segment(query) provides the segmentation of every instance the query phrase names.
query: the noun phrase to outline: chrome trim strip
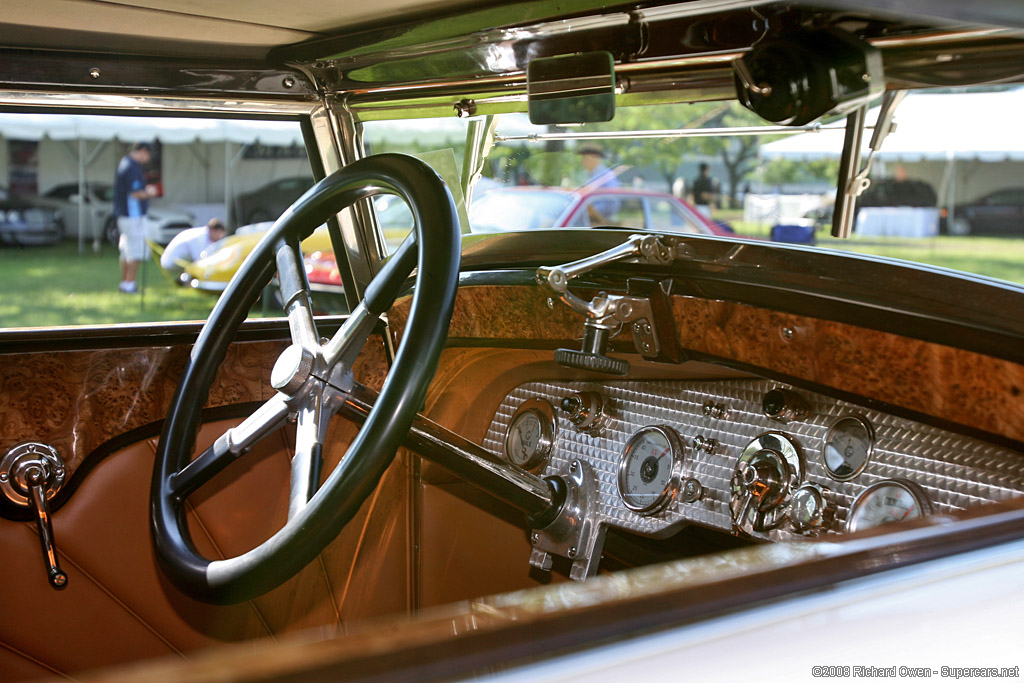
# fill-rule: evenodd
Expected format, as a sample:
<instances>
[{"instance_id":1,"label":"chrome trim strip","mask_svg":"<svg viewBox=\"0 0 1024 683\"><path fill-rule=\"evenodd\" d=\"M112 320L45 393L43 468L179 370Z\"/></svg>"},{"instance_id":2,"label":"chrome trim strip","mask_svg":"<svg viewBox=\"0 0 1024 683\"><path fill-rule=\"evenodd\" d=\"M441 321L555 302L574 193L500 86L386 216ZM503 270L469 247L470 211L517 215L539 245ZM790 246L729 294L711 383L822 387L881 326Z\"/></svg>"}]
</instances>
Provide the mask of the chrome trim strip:
<instances>
[{"instance_id":1,"label":"chrome trim strip","mask_svg":"<svg viewBox=\"0 0 1024 683\"><path fill-rule=\"evenodd\" d=\"M136 114L159 113L179 113L184 116L215 116L220 115L296 118L309 115L316 103L309 101L277 100L240 97L222 97L217 99L202 97L113 95L73 92L46 92L6 89L0 91L0 107L7 109L15 108L36 109L75 109L77 113L113 113L120 112ZM82 109L90 109L95 111L87 112Z\"/></svg>"}]
</instances>

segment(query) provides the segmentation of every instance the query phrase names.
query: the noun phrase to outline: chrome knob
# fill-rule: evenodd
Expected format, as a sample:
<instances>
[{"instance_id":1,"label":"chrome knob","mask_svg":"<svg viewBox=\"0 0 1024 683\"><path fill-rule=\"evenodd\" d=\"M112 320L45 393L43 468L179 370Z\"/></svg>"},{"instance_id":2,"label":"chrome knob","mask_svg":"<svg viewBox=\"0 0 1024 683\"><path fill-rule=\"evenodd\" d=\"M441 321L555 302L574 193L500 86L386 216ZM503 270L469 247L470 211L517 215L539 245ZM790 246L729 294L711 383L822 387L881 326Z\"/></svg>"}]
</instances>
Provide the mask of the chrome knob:
<instances>
[{"instance_id":1,"label":"chrome knob","mask_svg":"<svg viewBox=\"0 0 1024 683\"><path fill-rule=\"evenodd\" d=\"M805 419L811 412L808 403L799 395L794 392L784 389L774 389L765 393L762 402L762 409L765 415L772 419L783 423L792 421Z\"/></svg>"},{"instance_id":2,"label":"chrome knob","mask_svg":"<svg viewBox=\"0 0 1024 683\"><path fill-rule=\"evenodd\" d=\"M591 391L585 391L573 394L563 399L561 403L561 408L566 414L570 422L581 432L594 432L600 429L606 420L605 400L601 394Z\"/></svg>"},{"instance_id":3,"label":"chrome knob","mask_svg":"<svg viewBox=\"0 0 1024 683\"><path fill-rule=\"evenodd\" d=\"M814 483L804 483L792 495L787 513L791 526L795 532L805 535L817 535L828 529L834 517L834 507L829 500L830 490Z\"/></svg>"}]
</instances>

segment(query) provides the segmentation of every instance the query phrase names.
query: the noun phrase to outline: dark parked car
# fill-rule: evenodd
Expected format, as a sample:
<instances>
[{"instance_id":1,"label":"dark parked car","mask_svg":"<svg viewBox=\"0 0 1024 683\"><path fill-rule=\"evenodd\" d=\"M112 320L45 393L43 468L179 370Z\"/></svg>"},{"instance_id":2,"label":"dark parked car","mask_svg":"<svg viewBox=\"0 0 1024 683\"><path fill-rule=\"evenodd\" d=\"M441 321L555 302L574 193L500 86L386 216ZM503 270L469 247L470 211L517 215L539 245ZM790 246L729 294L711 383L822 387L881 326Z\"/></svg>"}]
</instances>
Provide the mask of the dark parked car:
<instances>
[{"instance_id":1,"label":"dark parked car","mask_svg":"<svg viewBox=\"0 0 1024 683\"><path fill-rule=\"evenodd\" d=\"M934 188L925 181L890 178L879 178L872 180L869 186L858 199L855 209L855 214L865 207L891 207L936 208L938 201ZM833 212L833 204L828 204L807 213L805 217L813 220L815 229L827 229L831 227ZM940 215L939 229L944 231L944 220Z\"/></svg>"},{"instance_id":2,"label":"dark parked car","mask_svg":"<svg viewBox=\"0 0 1024 683\"><path fill-rule=\"evenodd\" d=\"M550 157L585 140L601 139L607 158L635 166L638 177L663 179L699 151L730 157L751 134L845 118L850 128L837 188L841 217L853 199L866 108L880 95L891 108L899 88L1024 81L1024 2L911 0L530 0L245 3L220 0L83 2L0 3L0 113L84 110L116 121L142 113L285 120L301 126L316 185L251 247L205 321L164 321L165 309L136 325L70 327L94 302L72 291L70 319L48 328L0 330L0 678L129 681L450 681L776 681L1018 678L1024 626L1024 286L921 263L634 224L622 204L602 212L607 226L535 229L532 195L503 204L503 232L472 233L465 211L480 175L569 181L578 168ZM350 315L315 316L302 244L324 223ZM416 232L392 252L370 200L383 193L404 198ZM228 193L233 147L223 157L182 151L209 170L211 201ZM284 307L275 316L255 305L276 281ZM254 173L277 157L269 150L242 170ZM164 137L194 140L187 120ZM743 125L723 142L718 120ZM1005 121L1005 136L1022 134L1018 120ZM748 126L747 108L771 124Z\"/></svg>"},{"instance_id":3,"label":"dark parked car","mask_svg":"<svg viewBox=\"0 0 1024 683\"><path fill-rule=\"evenodd\" d=\"M26 246L53 245L60 241L64 234L64 226L61 213L30 198L24 197L12 193L6 188L0 187L0 244Z\"/></svg>"},{"instance_id":4,"label":"dark parked car","mask_svg":"<svg viewBox=\"0 0 1024 683\"><path fill-rule=\"evenodd\" d=\"M287 207L313 185L313 179L308 176L293 176L274 180L251 192L240 195L236 201L236 217L239 224L244 225L276 220Z\"/></svg>"},{"instance_id":5,"label":"dark parked car","mask_svg":"<svg viewBox=\"0 0 1024 683\"><path fill-rule=\"evenodd\" d=\"M954 215L949 228L949 234L962 235L974 234L1011 235L1019 236L1024 235L1024 187L1014 187L999 190L988 194L972 202L955 206Z\"/></svg>"},{"instance_id":6,"label":"dark parked car","mask_svg":"<svg viewBox=\"0 0 1024 683\"><path fill-rule=\"evenodd\" d=\"M882 178L873 180L868 188L859 199L857 207L936 207L938 201L936 193L933 187L925 181L890 178Z\"/></svg>"}]
</instances>

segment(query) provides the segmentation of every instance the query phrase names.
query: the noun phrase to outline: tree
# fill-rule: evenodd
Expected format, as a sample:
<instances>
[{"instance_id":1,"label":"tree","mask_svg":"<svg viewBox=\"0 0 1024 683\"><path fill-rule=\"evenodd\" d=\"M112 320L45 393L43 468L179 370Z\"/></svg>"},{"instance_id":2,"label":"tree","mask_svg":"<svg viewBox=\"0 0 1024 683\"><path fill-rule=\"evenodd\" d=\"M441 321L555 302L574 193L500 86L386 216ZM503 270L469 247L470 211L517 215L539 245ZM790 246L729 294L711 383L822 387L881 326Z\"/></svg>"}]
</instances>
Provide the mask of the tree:
<instances>
[{"instance_id":1,"label":"tree","mask_svg":"<svg viewBox=\"0 0 1024 683\"><path fill-rule=\"evenodd\" d=\"M706 151L709 138L651 138L615 139L601 141L615 162L637 168L651 169L661 175L667 187L671 188L678 175L679 169L686 155ZM586 131L599 131L670 130L699 127L722 108L723 104L702 102L690 104L672 104L653 107L624 107L618 109L614 120L608 123L588 125Z\"/></svg>"},{"instance_id":2,"label":"tree","mask_svg":"<svg viewBox=\"0 0 1024 683\"><path fill-rule=\"evenodd\" d=\"M779 136L750 136L718 138L726 144L720 144L719 153L729 177L729 195L730 205L733 209L739 206L737 194L741 182L756 166L758 151L761 144L778 138ZM724 127L733 127L765 125L764 120L735 101L720 119Z\"/></svg>"},{"instance_id":3,"label":"tree","mask_svg":"<svg viewBox=\"0 0 1024 683\"><path fill-rule=\"evenodd\" d=\"M765 183L769 185L778 185L812 183L824 180L834 184L838 175L839 159L802 160L798 161L781 158L765 163L764 178Z\"/></svg>"}]
</instances>

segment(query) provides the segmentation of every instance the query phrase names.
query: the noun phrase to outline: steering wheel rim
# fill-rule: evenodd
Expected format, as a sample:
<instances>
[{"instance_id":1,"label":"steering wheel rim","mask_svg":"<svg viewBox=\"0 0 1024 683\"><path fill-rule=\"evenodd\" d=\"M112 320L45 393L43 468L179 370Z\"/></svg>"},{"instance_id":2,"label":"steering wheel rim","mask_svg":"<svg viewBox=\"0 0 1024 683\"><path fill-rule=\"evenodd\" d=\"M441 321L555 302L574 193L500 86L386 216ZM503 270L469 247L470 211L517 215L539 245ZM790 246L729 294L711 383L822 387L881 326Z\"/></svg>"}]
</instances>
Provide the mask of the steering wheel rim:
<instances>
[{"instance_id":1,"label":"steering wheel rim","mask_svg":"<svg viewBox=\"0 0 1024 683\"><path fill-rule=\"evenodd\" d=\"M435 172L416 158L395 154L383 154L356 161L316 184L279 218L241 266L210 315L197 340L176 391L158 445L151 489L151 529L158 562L171 581L187 594L208 602L227 603L244 601L280 585L314 559L354 515L379 482L423 402L445 340L454 305L461 247L457 215L450 193ZM387 310L415 263L418 277L402 341L374 407L341 462L304 504L300 500L285 526L256 548L228 560L208 560L197 551L189 535L184 503L189 495L248 449L231 452L241 439L230 430L195 460L190 456L210 386L241 322L273 274L275 262L281 267L281 287L293 341L276 365L273 380L278 393L245 422L271 410L275 420L305 387L336 393L350 375L350 365L379 315ZM406 240L368 286L363 299L333 340L321 346L313 323L299 242L327 219L359 199L386 191L402 197L412 210L416 240ZM300 367L310 354L292 350L298 347L318 348L322 357L338 356L322 378L310 374L300 389L292 369L298 355ZM305 364L324 368L323 357ZM319 418L329 420L332 410Z\"/></svg>"}]
</instances>

